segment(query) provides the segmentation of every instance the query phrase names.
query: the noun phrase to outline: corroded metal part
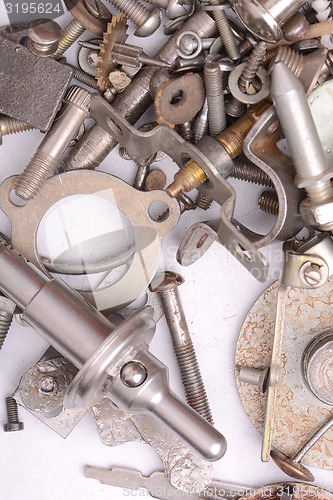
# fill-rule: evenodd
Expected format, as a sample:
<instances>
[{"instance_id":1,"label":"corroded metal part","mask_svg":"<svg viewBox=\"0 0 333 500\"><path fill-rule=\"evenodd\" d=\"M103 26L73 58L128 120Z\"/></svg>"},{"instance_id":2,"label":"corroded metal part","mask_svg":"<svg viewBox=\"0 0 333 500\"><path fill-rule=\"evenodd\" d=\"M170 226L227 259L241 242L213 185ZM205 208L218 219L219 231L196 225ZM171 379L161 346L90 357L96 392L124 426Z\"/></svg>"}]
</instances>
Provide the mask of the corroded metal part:
<instances>
[{"instance_id":1,"label":"corroded metal part","mask_svg":"<svg viewBox=\"0 0 333 500\"><path fill-rule=\"evenodd\" d=\"M130 441L135 441L144 442L152 446L159 456L165 468L165 476L172 485L185 491L197 492L208 486L212 478L212 467L210 463L201 458L192 450L183 443L175 434L162 424L157 422L147 415L139 414L127 415L119 409L114 407L108 399L103 399L99 404L92 407L91 411L96 421L98 431L103 444L110 446L115 446Z\"/></svg>"},{"instance_id":2,"label":"corroded metal part","mask_svg":"<svg viewBox=\"0 0 333 500\"><path fill-rule=\"evenodd\" d=\"M333 281L332 279L320 288L314 289L288 288L288 301L284 316L285 332L282 346L280 376L277 389L277 400L272 445L287 456L294 456L298 450L328 419L332 411L332 407L318 400L308 388L303 377L301 362L304 351L311 340L324 331L331 328L332 317L331 313L333 302ZM243 325L238 341L236 353L236 365L244 365L260 368L270 365L276 305L277 282L264 292L251 309ZM247 384L240 383L236 372L237 387L244 409L259 432L263 433L263 428L267 395L261 394L258 388ZM333 431L329 430L315 446L309 450L303 461L307 465L333 470Z\"/></svg>"},{"instance_id":3,"label":"corroded metal part","mask_svg":"<svg viewBox=\"0 0 333 500\"><path fill-rule=\"evenodd\" d=\"M98 36L102 36L106 30L108 22L111 20L111 12L108 17L100 16L96 16L89 12L85 4L84 0L64 0L66 6L71 13L85 28L93 33ZM104 5L103 14L107 11L106 7Z\"/></svg>"}]
</instances>

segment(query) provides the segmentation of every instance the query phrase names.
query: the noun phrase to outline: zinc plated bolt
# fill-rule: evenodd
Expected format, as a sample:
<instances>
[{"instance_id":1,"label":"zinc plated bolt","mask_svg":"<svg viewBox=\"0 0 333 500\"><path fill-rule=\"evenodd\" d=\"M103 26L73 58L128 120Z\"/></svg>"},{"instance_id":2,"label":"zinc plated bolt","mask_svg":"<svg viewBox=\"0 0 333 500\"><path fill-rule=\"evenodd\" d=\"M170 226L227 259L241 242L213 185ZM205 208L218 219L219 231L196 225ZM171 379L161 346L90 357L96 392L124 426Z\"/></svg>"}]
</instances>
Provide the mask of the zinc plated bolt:
<instances>
[{"instance_id":1,"label":"zinc plated bolt","mask_svg":"<svg viewBox=\"0 0 333 500\"><path fill-rule=\"evenodd\" d=\"M142 4L137 0L108 0L111 4L115 6L119 11L125 13L128 18L137 26L137 30L133 34L139 37L146 37L151 35L157 30L160 25L162 21L162 14L159 8L156 8L151 11Z\"/></svg>"},{"instance_id":2,"label":"zinc plated bolt","mask_svg":"<svg viewBox=\"0 0 333 500\"><path fill-rule=\"evenodd\" d=\"M32 130L34 127L16 119L5 115L0 115L0 145L2 145L2 137L6 135L9 135L19 133L25 131Z\"/></svg>"},{"instance_id":3,"label":"zinc plated bolt","mask_svg":"<svg viewBox=\"0 0 333 500\"><path fill-rule=\"evenodd\" d=\"M229 21L224 10L223 11L224 7L220 4L219 0L210 0L209 3L212 6L217 8L212 11L213 17L216 23L221 39L230 59L237 60L240 56L239 50L236 41L235 37L230 26Z\"/></svg>"},{"instance_id":4,"label":"zinc plated bolt","mask_svg":"<svg viewBox=\"0 0 333 500\"><path fill-rule=\"evenodd\" d=\"M310 471L301 464L301 462L304 457L308 452L327 431L332 427L333 423L333 416L309 439L293 457L289 457L277 450L272 450L270 453L272 458L275 463L283 472L292 477L299 480L304 481L314 481L314 477Z\"/></svg>"},{"instance_id":5,"label":"zinc plated bolt","mask_svg":"<svg viewBox=\"0 0 333 500\"><path fill-rule=\"evenodd\" d=\"M218 62L207 62L204 67L204 79L206 91L206 95L208 106L208 119L210 135L214 137L218 136L226 127L226 117L224 105L224 98L223 89L222 74Z\"/></svg>"},{"instance_id":6,"label":"zinc plated bolt","mask_svg":"<svg viewBox=\"0 0 333 500\"><path fill-rule=\"evenodd\" d=\"M160 294L172 340L185 391L188 404L204 418L213 425L213 420L202 377L191 337L189 331L177 286L182 284L184 280L179 274L171 272L166 272L162 275L157 275L154 279L150 286L151 290Z\"/></svg>"},{"instance_id":7,"label":"zinc plated bolt","mask_svg":"<svg viewBox=\"0 0 333 500\"><path fill-rule=\"evenodd\" d=\"M54 122L50 130L46 135L28 165L18 179L15 186L15 192L22 200L28 200L32 198L36 195L47 179L53 172L59 160L68 146L75 137L84 120L90 116L90 111L91 93L79 86L72 86L66 94L64 101L65 105L60 116Z\"/></svg>"},{"instance_id":8,"label":"zinc plated bolt","mask_svg":"<svg viewBox=\"0 0 333 500\"><path fill-rule=\"evenodd\" d=\"M9 432L22 430L24 429L24 425L23 423L19 421L18 414L18 409L16 400L12 397L7 397L6 400L7 422L3 427L5 432Z\"/></svg>"}]
</instances>

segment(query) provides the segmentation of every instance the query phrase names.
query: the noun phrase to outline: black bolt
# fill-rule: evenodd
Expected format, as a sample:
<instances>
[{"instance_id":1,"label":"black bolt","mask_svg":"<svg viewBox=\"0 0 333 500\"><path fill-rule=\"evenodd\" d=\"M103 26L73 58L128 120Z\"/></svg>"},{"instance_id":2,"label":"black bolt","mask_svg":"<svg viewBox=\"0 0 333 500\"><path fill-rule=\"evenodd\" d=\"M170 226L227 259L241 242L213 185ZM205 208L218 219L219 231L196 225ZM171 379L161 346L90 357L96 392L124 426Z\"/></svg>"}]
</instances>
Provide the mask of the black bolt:
<instances>
[{"instance_id":1,"label":"black bolt","mask_svg":"<svg viewBox=\"0 0 333 500\"><path fill-rule=\"evenodd\" d=\"M18 409L16 400L12 397L7 397L6 400L7 419L8 421L4 426L4 431L7 432L23 430L24 429L24 425L23 423L19 421L18 414Z\"/></svg>"}]
</instances>

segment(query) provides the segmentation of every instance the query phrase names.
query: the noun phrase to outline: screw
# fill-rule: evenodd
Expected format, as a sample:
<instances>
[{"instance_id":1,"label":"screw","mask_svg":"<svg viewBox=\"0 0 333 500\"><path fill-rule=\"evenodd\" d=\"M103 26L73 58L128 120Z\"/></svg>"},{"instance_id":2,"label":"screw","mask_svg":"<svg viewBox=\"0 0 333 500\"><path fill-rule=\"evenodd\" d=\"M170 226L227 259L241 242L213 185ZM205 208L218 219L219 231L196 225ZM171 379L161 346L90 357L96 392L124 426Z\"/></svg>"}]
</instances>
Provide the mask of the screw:
<instances>
[{"instance_id":1,"label":"screw","mask_svg":"<svg viewBox=\"0 0 333 500\"><path fill-rule=\"evenodd\" d=\"M259 185L270 187L275 187L271 179L268 174L267 174L257 166L246 159L241 157L234 158L234 166L233 170L230 175L230 177L249 182ZM265 191L266 194L270 191Z\"/></svg>"},{"instance_id":2,"label":"screw","mask_svg":"<svg viewBox=\"0 0 333 500\"><path fill-rule=\"evenodd\" d=\"M219 33L224 46L227 52L229 57L233 60L237 60L240 56L240 54L236 42L235 37L230 26L229 21L223 9L223 6L221 6L219 0L210 0L209 2L211 6L219 7L218 9L214 9L212 13Z\"/></svg>"},{"instance_id":3,"label":"screw","mask_svg":"<svg viewBox=\"0 0 333 500\"><path fill-rule=\"evenodd\" d=\"M134 35L141 37L146 37L152 35L157 29L160 25L162 21L162 15L160 9L156 8L151 11L149 10L137 0L108 0L113 5L120 11L126 14L127 17L138 27L134 33Z\"/></svg>"},{"instance_id":4,"label":"screw","mask_svg":"<svg viewBox=\"0 0 333 500\"><path fill-rule=\"evenodd\" d=\"M10 328L15 310L17 305L10 299L4 296L0 296L0 350L1 350Z\"/></svg>"},{"instance_id":5,"label":"screw","mask_svg":"<svg viewBox=\"0 0 333 500\"><path fill-rule=\"evenodd\" d=\"M73 78L82 83L94 89L97 89L97 82L95 78L79 68L66 62L66 58L64 57L58 60L58 62L60 62L73 69L74 73L73 74Z\"/></svg>"},{"instance_id":6,"label":"screw","mask_svg":"<svg viewBox=\"0 0 333 500\"><path fill-rule=\"evenodd\" d=\"M289 457L277 450L271 450L271 456L274 461L279 468L285 473L291 477L298 479L302 481L314 481L314 477L310 471L301 464L301 462L304 457L308 452L327 431L332 427L333 423L333 416L307 441L293 457Z\"/></svg>"},{"instance_id":7,"label":"screw","mask_svg":"<svg viewBox=\"0 0 333 500\"><path fill-rule=\"evenodd\" d=\"M267 47L267 43L262 41L254 47L245 67L244 70L239 79L239 86L241 90L245 93L251 93L251 85L255 78L259 69L262 64L266 51Z\"/></svg>"},{"instance_id":8,"label":"screw","mask_svg":"<svg viewBox=\"0 0 333 500\"><path fill-rule=\"evenodd\" d=\"M207 62L204 67L204 77L208 107L208 118L210 135L215 137L221 133L226 127L226 117L224 105L224 98L223 89L222 74L218 62Z\"/></svg>"},{"instance_id":9,"label":"screw","mask_svg":"<svg viewBox=\"0 0 333 500\"><path fill-rule=\"evenodd\" d=\"M39 390L44 394L48 394L48 395L52 394L56 394L58 391L58 386L57 382L54 377L50 376L43 376L39 381Z\"/></svg>"},{"instance_id":10,"label":"screw","mask_svg":"<svg viewBox=\"0 0 333 500\"><path fill-rule=\"evenodd\" d=\"M258 203L259 208L263 211L270 214L274 215L278 215L279 207L279 202L277 194L275 191L269 191L267 190L262 193L259 198Z\"/></svg>"},{"instance_id":11,"label":"screw","mask_svg":"<svg viewBox=\"0 0 333 500\"><path fill-rule=\"evenodd\" d=\"M321 271L321 267L308 261L304 263L301 267L299 271L301 279L308 285L311 286L316 286L320 284L323 280L323 275Z\"/></svg>"},{"instance_id":12,"label":"screw","mask_svg":"<svg viewBox=\"0 0 333 500\"><path fill-rule=\"evenodd\" d=\"M209 128L208 127L208 106L207 99L205 99L202 109L199 112L194 119L193 124L193 131L194 141L197 142L201 139L206 135L208 135Z\"/></svg>"},{"instance_id":13,"label":"screw","mask_svg":"<svg viewBox=\"0 0 333 500\"><path fill-rule=\"evenodd\" d=\"M24 428L24 424L18 420L18 409L16 400L12 397L7 397L6 400L7 422L3 427L5 432L17 431L25 429Z\"/></svg>"},{"instance_id":14,"label":"screw","mask_svg":"<svg viewBox=\"0 0 333 500\"><path fill-rule=\"evenodd\" d=\"M192 123L189 121L187 121L177 126L177 131L181 137L187 141L192 143L194 140L192 128Z\"/></svg>"},{"instance_id":15,"label":"screw","mask_svg":"<svg viewBox=\"0 0 333 500\"><path fill-rule=\"evenodd\" d=\"M2 136L7 135L15 134L21 132L29 130L33 130L31 129L35 128L28 124L13 118L9 117L5 115L0 115L0 146L2 143Z\"/></svg>"},{"instance_id":16,"label":"screw","mask_svg":"<svg viewBox=\"0 0 333 500\"><path fill-rule=\"evenodd\" d=\"M76 135L78 130L86 118L88 118L91 98L91 93L79 86L74 86L69 89L64 100L65 105L61 115L54 122L51 129L45 136L39 147L22 174L18 178L15 188L15 193L24 200L28 200L34 197L43 185L45 181L53 172L59 160L64 152Z\"/></svg>"},{"instance_id":17,"label":"screw","mask_svg":"<svg viewBox=\"0 0 333 500\"><path fill-rule=\"evenodd\" d=\"M263 101L250 107L240 119L219 134L216 139L225 149L231 159L237 156L242 152L243 142L246 136L253 125L259 118L269 105L268 101ZM175 174L173 183L166 190L171 197L175 197L182 191L188 192L197 187L207 180L207 176L203 169L192 159L180 168L180 170Z\"/></svg>"},{"instance_id":18,"label":"screw","mask_svg":"<svg viewBox=\"0 0 333 500\"><path fill-rule=\"evenodd\" d=\"M150 286L151 290L160 294L172 340L174 349L181 375L182 382L184 386L187 401L189 405L211 424L213 424L213 420L204 385L193 344L189 331L177 286L182 284L184 280L181 276L176 273L170 272L165 272L164 275L157 275L154 279Z\"/></svg>"}]
</instances>

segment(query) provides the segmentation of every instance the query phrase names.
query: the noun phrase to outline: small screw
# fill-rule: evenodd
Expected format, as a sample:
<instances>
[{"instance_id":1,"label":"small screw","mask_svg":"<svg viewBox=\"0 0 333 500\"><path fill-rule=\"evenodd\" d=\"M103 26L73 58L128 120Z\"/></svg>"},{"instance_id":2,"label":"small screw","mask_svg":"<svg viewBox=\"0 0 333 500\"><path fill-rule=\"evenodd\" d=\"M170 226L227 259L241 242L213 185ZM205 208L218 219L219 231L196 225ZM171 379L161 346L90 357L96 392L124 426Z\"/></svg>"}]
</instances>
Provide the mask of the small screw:
<instances>
[{"instance_id":1,"label":"small screw","mask_svg":"<svg viewBox=\"0 0 333 500\"><path fill-rule=\"evenodd\" d=\"M12 397L7 397L6 400L7 419L7 423L3 426L5 432L17 431L25 429L24 428L24 424L18 420L18 411L17 404L16 400Z\"/></svg>"},{"instance_id":2,"label":"small screw","mask_svg":"<svg viewBox=\"0 0 333 500\"><path fill-rule=\"evenodd\" d=\"M41 393L50 395L51 394L56 394L58 390L58 385L54 377L50 376L45 376L40 379L39 384L39 390Z\"/></svg>"},{"instance_id":3,"label":"small screw","mask_svg":"<svg viewBox=\"0 0 333 500\"><path fill-rule=\"evenodd\" d=\"M325 269L321 266L314 264L307 260L301 267L299 271L300 277L301 279L306 285L315 287L320 286L325 278Z\"/></svg>"}]
</instances>

